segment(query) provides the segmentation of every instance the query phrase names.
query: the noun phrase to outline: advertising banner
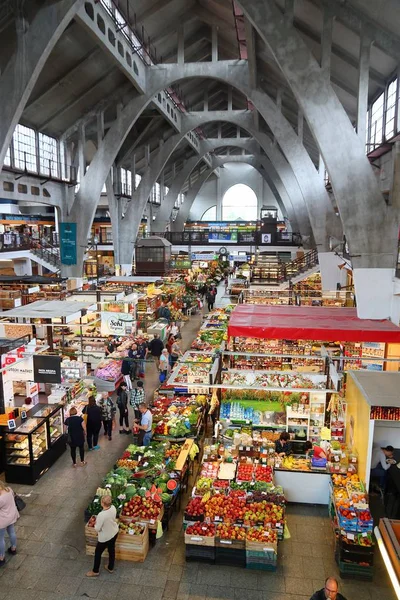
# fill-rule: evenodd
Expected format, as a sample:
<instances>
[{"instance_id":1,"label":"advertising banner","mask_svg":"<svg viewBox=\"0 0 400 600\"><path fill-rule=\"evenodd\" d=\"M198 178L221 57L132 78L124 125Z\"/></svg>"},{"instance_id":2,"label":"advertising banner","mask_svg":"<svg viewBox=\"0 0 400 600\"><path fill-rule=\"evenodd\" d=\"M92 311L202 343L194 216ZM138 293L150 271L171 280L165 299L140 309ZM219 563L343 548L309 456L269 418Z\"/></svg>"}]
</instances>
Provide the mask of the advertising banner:
<instances>
[{"instance_id":1,"label":"advertising banner","mask_svg":"<svg viewBox=\"0 0 400 600\"><path fill-rule=\"evenodd\" d=\"M101 335L104 336L112 335L117 336L122 336L129 335L135 330L134 323L134 318L132 314L123 312L101 312Z\"/></svg>"},{"instance_id":2,"label":"advertising banner","mask_svg":"<svg viewBox=\"0 0 400 600\"><path fill-rule=\"evenodd\" d=\"M233 243L237 243L238 239L237 232L215 232L213 233L209 233L208 238L209 242L216 242Z\"/></svg>"},{"instance_id":3,"label":"advertising banner","mask_svg":"<svg viewBox=\"0 0 400 600\"><path fill-rule=\"evenodd\" d=\"M52 355L34 355L33 358L34 382L39 383L61 383L61 357Z\"/></svg>"},{"instance_id":4,"label":"advertising banner","mask_svg":"<svg viewBox=\"0 0 400 600\"><path fill-rule=\"evenodd\" d=\"M77 265L77 224L73 223L59 222L60 240L60 253L61 263L65 265Z\"/></svg>"}]
</instances>

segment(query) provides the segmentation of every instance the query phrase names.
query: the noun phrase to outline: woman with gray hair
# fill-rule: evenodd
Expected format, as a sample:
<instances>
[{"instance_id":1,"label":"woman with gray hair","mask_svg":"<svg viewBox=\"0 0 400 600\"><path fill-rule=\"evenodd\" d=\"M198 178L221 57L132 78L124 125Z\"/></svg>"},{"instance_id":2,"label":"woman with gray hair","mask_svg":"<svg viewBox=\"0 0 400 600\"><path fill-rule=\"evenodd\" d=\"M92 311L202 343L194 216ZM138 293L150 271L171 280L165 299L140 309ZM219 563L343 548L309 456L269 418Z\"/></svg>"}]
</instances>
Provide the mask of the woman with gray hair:
<instances>
[{"instance_id":1,"label":"woman with gray hair","mask_svg":"<svg viewBox=\"0 0 400 600\"><path fill-rule=\"evenodd\" d=\"M119 530L118 524L116 520L116 509L112 502L112 497L108 495L101 497L101 505L103 509L97 516L94 527L98 534L98 540L95 551L94 563L93 570L86 573L86 577L95 577L99 576L99 571L103 552L107 548L109 556L108 564L104 567L109 573L113 573L115 560L115 545Z\"/></svg>"},{"instance_id":2,"label":"woman with gray hair","mask_svg":"<svg viewBox=\"0 0 400 600\"><path fill-rule=\"evenodd\" d=\"M19 517L19 514L16 505L13 491L7 484L0 480L0 567L5 565L5 536L7 532L10 542L10 546L7 551L10 555L15 555L17 551L16 548L17 540L14 526Z\"/></svg>"}]
</instances>

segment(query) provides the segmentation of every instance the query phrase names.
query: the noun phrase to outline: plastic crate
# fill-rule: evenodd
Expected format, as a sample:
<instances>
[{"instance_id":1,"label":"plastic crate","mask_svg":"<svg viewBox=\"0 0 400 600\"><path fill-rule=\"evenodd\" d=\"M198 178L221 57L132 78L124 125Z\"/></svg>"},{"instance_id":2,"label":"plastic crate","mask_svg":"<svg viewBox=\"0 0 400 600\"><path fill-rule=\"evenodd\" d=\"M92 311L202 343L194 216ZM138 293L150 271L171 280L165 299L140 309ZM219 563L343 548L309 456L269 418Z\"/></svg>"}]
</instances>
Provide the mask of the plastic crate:
<instances>
[{"instance_id":1,"label":"plastic crate","mask_svg":"<svg viewBox=\"0 0 400 600\"><path fill-rule=\"evenodd\" d=\"M245 549L236 549L221 547L216 546L215 551L215 564L220 565L233 566L246 567L246 553Z\"/></svg>"},{"instance_id":2,"label":"plastic crate","mask_svg":"<svg viewBox=\"0 0 400 600\"><path fill-rule=\"evenodd\" d=\"M277 567L277 554L273 548L272 548L267 551L262 551L246 550L246 568L251 569L257 569L271 571L275 571Z\"/></svg>"},{"instance_id":3,"label":"plastic crate","mask_svg":"<svg viewBox=\"0 0 400 600\"><path fill-rule=\"evenodd\" d=\"M344 562L340 560L338 562L340 574L341 578L354 578L371 581L373 578L373 567L367 567L361 566L354 564Z\"/></svg>"},{"instance_id":4,"label":"plastic crate","mask_svg":"<svg viewBox=\"0 0 400 600\"><path fill-rule=\"evenodd\" d=\"M216 560L216 551L215 547L195 545L189 544L185 544L185 553L186 561L194 561L205 562L209 564L215 564Z\"/></svg>"}]
</instances>

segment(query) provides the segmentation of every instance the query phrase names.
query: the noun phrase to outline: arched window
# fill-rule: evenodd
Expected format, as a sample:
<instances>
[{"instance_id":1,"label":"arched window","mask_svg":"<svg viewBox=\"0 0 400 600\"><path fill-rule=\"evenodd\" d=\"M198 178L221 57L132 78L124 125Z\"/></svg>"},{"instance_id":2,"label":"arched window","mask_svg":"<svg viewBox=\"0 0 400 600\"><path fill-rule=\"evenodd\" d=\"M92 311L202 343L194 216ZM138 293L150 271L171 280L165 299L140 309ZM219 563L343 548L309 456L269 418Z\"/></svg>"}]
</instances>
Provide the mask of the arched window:
<instances>
[{"instance_id":1,"label":"arched window","mask_svg":"<svg viewBox=\"0 0 400 600\"><path fill-rule=\"evenodd\" d=\"M257 219L257 197L253 190L248 186L244 184L236 184L229 188L224 195L222 202L222 220L225 221L238 221L237 220L250 221Z\"/></svg>"},{"instance_id":2,"label":"arched window","mask_svg":"<svg viewBox=\"0 0 400 600\"><path fill-rule=\"evenodd\" d=\"M216 205L215 205L211 207L204 212L201 218L201 221L216 221Z\"/></svg>"}]
</instances>

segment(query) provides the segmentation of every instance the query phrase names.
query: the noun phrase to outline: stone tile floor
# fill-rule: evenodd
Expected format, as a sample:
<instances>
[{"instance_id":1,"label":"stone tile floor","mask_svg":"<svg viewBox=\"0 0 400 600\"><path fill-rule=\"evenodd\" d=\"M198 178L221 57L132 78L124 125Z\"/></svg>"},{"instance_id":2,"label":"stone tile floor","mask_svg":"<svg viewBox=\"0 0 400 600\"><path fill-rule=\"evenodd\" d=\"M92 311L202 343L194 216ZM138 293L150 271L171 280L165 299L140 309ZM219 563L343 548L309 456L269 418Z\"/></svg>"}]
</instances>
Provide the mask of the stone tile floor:
<instances>
[{"instance_id":1,"label":"stone tile floor","mask_svg":"<svg viewBox=\"0 0 400 600\"><path fill-rule=\"evenodd\" d=\"M93 559L85 555L83 512L103 477L129 442L129 438L115 433L111 442L101 439L101 451L88 453L88 465L83 468L72 469L67 451L34 487L13 485L20 494L27 494L26 507L17 524L18 555L7 559L7 565L0 569L0 600L76 600L84 598L112 600L308 600L314 591L321 588L327 575L339 576L334 557L334 542L326 507L288 505L287 516L291 538L279 544L279 565L276 573L249 571L240 568L212 566L199 563L186 563L182 527L182 512L174 515L168 530L150 551L144 563L118 562L112 575L103 570L97 579L86 579L85 574L92 566ZM340 591L349 600L395 600L395 595L380 556L377 551L374 582L370 583L353 580L340 581ZM200 325L201 316L195 316L183 329L183 348L187 347ZM145 385L150 394L158 382L154 365L147 366Z\"/></svg>"}]
</instances>

